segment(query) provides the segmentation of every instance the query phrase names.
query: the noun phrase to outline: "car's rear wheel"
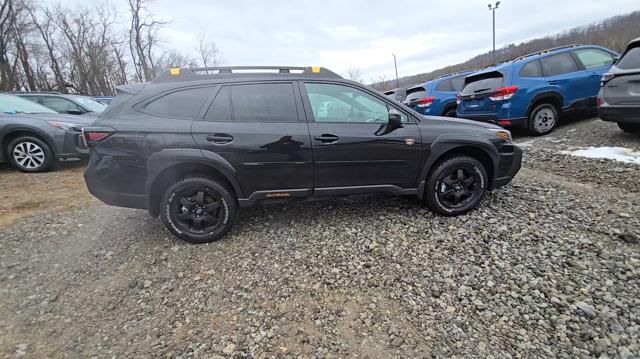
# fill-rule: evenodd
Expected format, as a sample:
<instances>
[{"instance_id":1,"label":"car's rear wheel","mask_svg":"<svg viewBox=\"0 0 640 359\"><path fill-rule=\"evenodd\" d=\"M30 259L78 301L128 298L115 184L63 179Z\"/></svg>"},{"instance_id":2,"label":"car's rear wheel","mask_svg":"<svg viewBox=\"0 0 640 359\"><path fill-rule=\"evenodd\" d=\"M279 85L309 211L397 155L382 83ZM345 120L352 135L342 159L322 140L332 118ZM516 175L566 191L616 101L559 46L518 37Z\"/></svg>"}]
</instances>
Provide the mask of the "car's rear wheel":
<instances>
[{"instance_id":1,"label":"car's rear wheel","mask_svg":"<svg viewBox=\"0 0 640 359\"><path fill-rule=\"evenodd\" d=\"M554 105L547 103L537 104L531 112L528 119L527 126L530 133L535 136L541 136L552 132L558 123L558 110Z\"/></svg>"},{"instance_id":2,"label":"car's rear wheel","mask_svg":"<svg viewBox=\"0 0 640 359\"><path fill-rule=\"evenodd\" d=\"M237 200L230 189L224 184L213 179L205 177L188 177L177 182L168 189L162 199L160 216L167 229L179 238L191 243L207 243L220 239L231 229L236 219L238 210Z\"/></svg>"},{"instance_id":3,"label":"car's rear wheel","mask_svg":"<svg viewBox=\"0 0 640 359\"><path fill-rule=\"evenodd\" d=\"M425 197L427 206L434 212L442 215L451 216L463 214L468 212L476 207L484 197L488 183L486 170L481 162L471 157L463 155L457 155L440 162L437 166L431 173L427 180L425 188Z\"/></svg>"},{"instance_id":4,"label":"car's rear wheel","mask_svg":"<svg viewBox=\"0 0 640 359\"><path fill-rule=\"evenodd\" d=\"M446 110L445 111L444 116L447 117L457 117L456 109L455 108L451 108Z\"/></svg>"},{"instance_id":5,"label":"car's rear wheel","mask_svg":"<svg viewBox=\"0 0 640 359\"><path fill-rule=\"evenodd\" d=\"M640 133L640 124L632 123L626 123L618 122L618 127L625 132L634 133Z\"/></svg>"},{"instance_id":6,"label":"car's rear wheel","mask_svg":"<svg viewBox=\"0 0 640 359\"><path fill-rule=\"evenodd\" d=\"M43 141L37 137L29 136L22 136L14 139L10 142L7 148L7 154L10 162L13 167L21 171L30 173L47 171L51 169L55 161L54 154L50 147Z\"/></svg>"}]
</instances>

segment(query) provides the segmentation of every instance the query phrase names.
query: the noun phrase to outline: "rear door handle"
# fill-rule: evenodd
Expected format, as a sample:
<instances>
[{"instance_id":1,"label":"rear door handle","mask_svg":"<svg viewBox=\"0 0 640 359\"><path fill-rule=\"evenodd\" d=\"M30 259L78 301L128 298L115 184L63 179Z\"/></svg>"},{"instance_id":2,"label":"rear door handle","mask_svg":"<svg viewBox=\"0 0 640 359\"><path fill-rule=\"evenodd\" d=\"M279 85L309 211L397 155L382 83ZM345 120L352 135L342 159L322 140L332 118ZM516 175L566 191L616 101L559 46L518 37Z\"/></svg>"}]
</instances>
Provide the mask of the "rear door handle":
<instances>
[{"instance_id":1,"label":"rear door handle","mask_svg":"<svg viewBox=\"0 0 640 359\"><path fill-rule=\"evenodd\" d=\"M226 134L211 134L206 136L206 140L210 142L212 142L216 144L224 144L232 142L234 138L230 135Z\"/></svg>"},{"instance_id":2,"label":"rear door handle","mask_svg":"<svg viewBox=\"0 0 640 359\"><path fill-rule=\"evenodd\" d=\"M316 140L325 143L333 143L339 140L339 137L335 135L329 134L322 134L321 136L317 136L313 138Z\"/></svg>"}]
</instances>

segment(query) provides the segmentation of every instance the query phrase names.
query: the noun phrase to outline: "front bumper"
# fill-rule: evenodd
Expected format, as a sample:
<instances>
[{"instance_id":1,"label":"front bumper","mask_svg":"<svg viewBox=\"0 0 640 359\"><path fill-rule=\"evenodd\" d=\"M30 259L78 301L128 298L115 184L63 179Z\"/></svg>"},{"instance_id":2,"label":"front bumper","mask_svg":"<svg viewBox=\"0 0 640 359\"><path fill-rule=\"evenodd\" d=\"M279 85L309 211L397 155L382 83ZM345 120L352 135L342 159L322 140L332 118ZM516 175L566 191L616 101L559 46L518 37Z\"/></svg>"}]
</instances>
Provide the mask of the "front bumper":
<instances>
[{"instance_id":1,"label":"front bumper","mask_svg":"<svg viewBox=\"0 0 640 359\"><path fill-rule=\"evenodd\" d=\"M89 151L81 137L81 131L69 130L67 131L63 131L55 137L56 146L57 146L56 156L58 159L77 158L88 158L89 155Z\"/></svg>"},{"instance_id":2,"label":"front bumper","mask_svg":"<svg viewBox=\"0 0 640 359\"><path fill-rule=\"evenodd\" d=\"M495 175L491 189L496 189L508 184L515 176L521 168L522 156L522 150L518 147L511 144L500 146L499 153L500 155L497 167L495 170Z\"/></svg>"},{"instance_id":3,"label":"front bumper","mask_svg":"<svg viewBox=\"0 0 640 359\"><path fill-rule=\"evenodd\" d=\"M605 121L613 122L630 123L640 123L640 106L628 106L605 105L598 108L598 114L601 119Z\"/></svg>"}]
</instances>

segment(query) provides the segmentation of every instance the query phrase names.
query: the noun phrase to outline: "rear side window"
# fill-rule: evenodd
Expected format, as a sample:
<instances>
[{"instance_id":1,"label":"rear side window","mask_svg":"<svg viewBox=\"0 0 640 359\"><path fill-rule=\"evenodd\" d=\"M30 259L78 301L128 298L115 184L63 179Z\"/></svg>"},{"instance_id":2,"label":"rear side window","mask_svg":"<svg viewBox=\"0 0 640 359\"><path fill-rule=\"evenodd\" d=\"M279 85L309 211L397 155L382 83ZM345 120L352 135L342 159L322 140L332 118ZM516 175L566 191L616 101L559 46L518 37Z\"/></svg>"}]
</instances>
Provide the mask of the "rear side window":
<instances>
[{"instance_id":1,"label":"rear side window","mask_svg":"<svg viewBox=\"0 0 640 359\"><path fill-rule=\"evenodd\" d=\"M498 72L493 72L488 74L484 74L480 76L475 76L467 79L467 83L461 92L461 95L466 96L475 94L482 93L492 92L499 88L503 86L503 75Z\"/></svg>"},{"instance_id":2,"label":"rear side window","mask_svg":"<svg viewBox=\"0 0 640 359\"><path fill-rule=\"evenodd\" d=\"M589 69L601 67L610 66L614 63L614 59L612 55L604 51L596 49L583 49L579 50L576 50L575 53L578 58L583 65L585 69Z\"/></svg>"},{"instance_id":3,"label":"rear side window","mask_svg":"<svg viewBox=\"0 0 640 359\"><path fill-rule=\"evenodd\" d=\"M416 87L418 88L414 88L407 90L407 93L404 102L409 103L418 99L420 99L426 97L426 90L422 87Z\"/></svg>"},{"instance_id":4,"label":"rear side window","mask_svg":"<svg viewBox=\"0 0 640 359\"><path fill-rule=\"evenodd\" d=\"M535 60L535 61L530 62L524 66L521 70L519 74L522 77L540 77L542 76L542 72L539 61Z\"/></svg>"},{"instance_id":5,"label":"rear side window","mask_svg":"<svg viewBox=\"0 0 640 359\"><path fill-rule=\"evenodd\" d=\"M615 66L621 69L640 69L640 47L635 47L626 52Z\"/></svg>"},{"instance_id":6,"label":"rear side window","mask_svg":"<svg viewBox=\"0 0 640 359\"><path fill-rule=\"evenodd\" d=\"M210 106L205 116L205 120L210 121L231 121L231 111L229 91L229 87L223 87L216 96L214 100Z\"/></svg>"},{"instance_id":7,"label":"rear side window","mask_svg":"<svg viewBox=\"0 0 640 359\"><path fill-rule=\"evenodd\" d=\"M460 76L451 79L451 83L453 91L459 92L463 88L464 84L465 76Z\"/></svg>"},{"instance_id":8,"label":"rear side window","mask_svg":"<svg viewBox=\"0 0 640 359\"><path fill-rule=\"evenodd\" d=\"M453 91L452 85L450 80L448 79L439 83L436 88L436 91L447 92Z\"/></svg>"},{"instance_id":9,"label":"rear side window","mask_svg":"<svg viewBox=\"0 0 640 359\"><path fill-rule=\"evenodd\" d=\"M234 121L247 122L294 122L298 121L298 115L294 96L293 85L290 83L273 83L269 84L252 84L231 86L230 90Z\"/></svg>"},{"instance_id":10,"label":"rear side window","mask_svg":"<svg viewBox=\"0 0 640 359\"><path fill-rule=\"evenodd\" d=\"M191 119L195 118L206 101L211 94L212 87L201 87L199 88L192 88L175 91L154 100L146 105L144 109L147 113L164 117Z\"/></svg>"},{"instance_id":11,"label":"rear side window","mask_svg":"<svg viewBox=\"0 0 640 359\"><path fill-rule=\"evenodd\" d=\"M579 70L578 66L573 58L568 51L560 54L549 56L541 60L544 76L555 76L567 73L574 72Z\"/></svg>"}]
</instances>

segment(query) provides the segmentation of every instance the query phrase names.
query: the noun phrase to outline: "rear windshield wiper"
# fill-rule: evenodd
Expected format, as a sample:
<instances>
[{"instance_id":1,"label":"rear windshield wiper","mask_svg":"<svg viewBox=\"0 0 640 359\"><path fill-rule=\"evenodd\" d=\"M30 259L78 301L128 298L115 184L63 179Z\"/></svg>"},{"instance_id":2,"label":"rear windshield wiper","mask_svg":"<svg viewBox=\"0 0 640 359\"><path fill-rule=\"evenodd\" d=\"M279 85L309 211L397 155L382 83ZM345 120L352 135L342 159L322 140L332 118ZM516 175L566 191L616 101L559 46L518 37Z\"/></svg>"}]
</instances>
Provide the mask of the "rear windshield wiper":
<instances>
[{"instance_id":1,"label":"rear windshield wiper","mask_svg":"<svg viewBox=\"0 0 640 359\"><path fill-rule=\"evenodd\" d=\"M491 90L491 88L481 88L483 89L474 90L474 93L478 93L488 91L486 90Z\"/></svg>"}]
</instances>

